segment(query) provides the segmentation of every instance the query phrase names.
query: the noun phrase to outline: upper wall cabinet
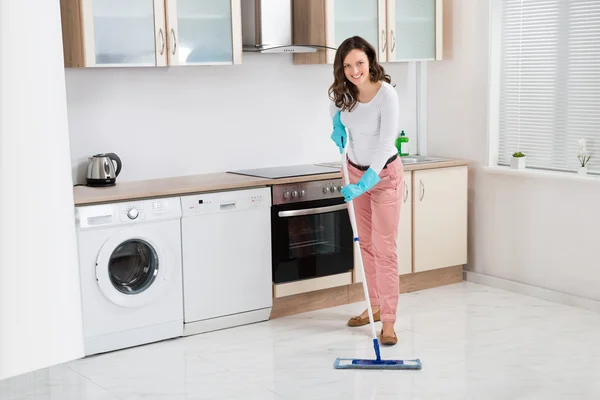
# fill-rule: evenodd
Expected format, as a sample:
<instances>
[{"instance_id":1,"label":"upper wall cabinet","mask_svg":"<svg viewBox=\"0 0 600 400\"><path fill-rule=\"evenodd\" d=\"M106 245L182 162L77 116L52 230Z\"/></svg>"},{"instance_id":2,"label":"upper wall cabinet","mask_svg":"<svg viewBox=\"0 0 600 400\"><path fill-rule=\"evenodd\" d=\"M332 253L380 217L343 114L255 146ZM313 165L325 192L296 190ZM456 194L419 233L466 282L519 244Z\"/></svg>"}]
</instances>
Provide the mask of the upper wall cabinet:
<instances>
[{"instance_id":1,"label":"upper wall cabinet","mask_svg":"<svg viewBox=\"0 0 600 400\"><path fill-rule=\"evenodd\" d=\"M169 65L175 65L230 64L241 63L241 0L167 0L167 27L169 38Z\"/></svg>"},{"instance_id":2,"label":"upper wall cabinet","mask_svg":"<svg viewBox=\"0 0 600 400\"><path fill-rule=\"evenodd\" d=\"M347 38L356 35L363 37L377 49L379 62L398 62L424 60L442 60L442 0L293 0L293 38L294 44L316 44L336 48ZM299 64L311 64L334 63L335 49L315 52L294 54L294 63Z\"/></svg>"},{"instance_id":3,"label":"upper wall cabinet","mask_svg":"<svg viewBox=\"0 0 600 400\"><path fill-rule=\"evenodd\" d=\"M442 60L442 0L388 0L387 18L388 40L387 61Z\"/></svg>"},{"instance_id":4,"label":"upper wall cabinet","mask_svg":"<svg viewBox=\"0 0 600 400\"><path fill-rule=\"evenodd\" d=\"M61 6L65 67L107 67L228 64L241 64L242 49L241 30L241 13L240 0L61 0Z\"/></svg>"}]
</instances>

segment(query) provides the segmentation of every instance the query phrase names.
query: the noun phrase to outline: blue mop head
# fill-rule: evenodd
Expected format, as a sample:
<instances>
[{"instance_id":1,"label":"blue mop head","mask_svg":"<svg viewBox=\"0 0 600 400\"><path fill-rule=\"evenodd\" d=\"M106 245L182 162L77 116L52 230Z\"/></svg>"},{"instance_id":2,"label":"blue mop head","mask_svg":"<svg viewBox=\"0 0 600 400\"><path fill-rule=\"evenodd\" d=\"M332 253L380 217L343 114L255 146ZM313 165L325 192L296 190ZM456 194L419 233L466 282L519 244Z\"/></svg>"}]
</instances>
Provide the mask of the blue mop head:
<instances>
[{"instance_id":1,"label":"blue mop head","mask_svg":"<svg viewBox=\"0 0 600 400\"><path fill-rule=\"evenodd\" d=\"M406 360L382 360L380 354L380 347L377 339L373 339L374 348L376 356L376 360L366 359L337 358L334 363L334 369L384 369L407 370L420 370L422 366L420 359Z\"/></svg>"},{"instance_id":2,"label":"blue mop head","mask_svg":"<svg viewBox=\"0 0 600 400\"><path fill-rule=\"evenodd\" d=\"M337 358L334 363L334 368L339 369L381 369L420 370L422 366L420 359L408 360L379 360L361 359L341 358Z\"/></svg>"}]
</instances>

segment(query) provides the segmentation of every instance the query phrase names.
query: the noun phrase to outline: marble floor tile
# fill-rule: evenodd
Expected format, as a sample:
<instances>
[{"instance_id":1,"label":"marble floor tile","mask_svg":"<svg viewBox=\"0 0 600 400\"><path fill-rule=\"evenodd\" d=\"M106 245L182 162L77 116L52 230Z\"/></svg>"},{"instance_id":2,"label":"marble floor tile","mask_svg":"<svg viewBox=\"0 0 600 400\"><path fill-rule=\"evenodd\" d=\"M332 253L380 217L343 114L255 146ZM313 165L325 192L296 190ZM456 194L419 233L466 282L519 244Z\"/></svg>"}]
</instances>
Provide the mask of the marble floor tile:
<instances>
[{"instance_id":1,"label":"marble floor tile","mask_svg":"<svg viewBox=\"0 0 600 400\"><path fill-rule=\"evenodd\" d=\"M421 359L424 368L418 371L368 370L335 370L332 365L337 357L374 358L370 326L351 328L346 326L347 319L364 310L365 302L360 302L215 332L175 339L95 356L0 382L0 400L67 400L80 399L103 400L286 399L445 399L501 400L510 399L600 399L600 369L594 366L600 357L600 314L476 284L464 283L400 295L396 327L399 343L395 346L381 348L382 357L388 359Z\"/></svg>"},{"instance_id":2,"label":"marble floor tile","mask_svg":"<svg viewBox=\"0 0 600 400\"><path fill-rule=\"evenodd\" d=\"M56 366L33 372L9 379L0 381L0 399L5 400L78 400L82 399L97 400L119 400L118 398L80 374L74 371L65 364Z\"/></svg>"}]
</instances>

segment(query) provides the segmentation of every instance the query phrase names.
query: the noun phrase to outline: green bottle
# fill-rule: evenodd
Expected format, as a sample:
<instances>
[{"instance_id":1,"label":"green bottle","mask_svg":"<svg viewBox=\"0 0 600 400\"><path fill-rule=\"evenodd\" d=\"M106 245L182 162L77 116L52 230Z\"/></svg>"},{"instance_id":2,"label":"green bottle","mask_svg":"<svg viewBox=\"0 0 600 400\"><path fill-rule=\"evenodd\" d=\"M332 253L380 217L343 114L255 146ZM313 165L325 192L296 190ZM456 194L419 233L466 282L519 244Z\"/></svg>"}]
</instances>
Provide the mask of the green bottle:
<instances>
[{"instance_id":1,"label":"green bottle","mask_svg":"<svg viewBox=\"0 0 600 400\"><path fill-rule=\"evenodd\" d=\"M409 154L409 139L405 134L404 130L402 130L400 135L396 140L395 144L398 150L398 154L401 156L408 156Z\"/></svg>"}]
</instances>

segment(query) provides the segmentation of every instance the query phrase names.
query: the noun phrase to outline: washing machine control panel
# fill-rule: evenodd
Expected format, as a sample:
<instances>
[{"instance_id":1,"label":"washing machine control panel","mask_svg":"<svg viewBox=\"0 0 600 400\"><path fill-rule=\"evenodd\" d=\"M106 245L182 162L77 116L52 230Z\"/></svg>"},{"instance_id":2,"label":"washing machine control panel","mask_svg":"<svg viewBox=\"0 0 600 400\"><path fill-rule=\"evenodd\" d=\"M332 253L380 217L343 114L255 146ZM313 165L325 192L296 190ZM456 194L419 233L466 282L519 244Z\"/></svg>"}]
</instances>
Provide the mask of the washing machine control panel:
<instances>
[{"instance_id":1,"label":"washing machine control panel","mask_svg":"<svg viewBox=\"0 0 600 400\"><path fill-rule=\"evenodd\" d=\"M101 226L105 227L126 224L139 223L137 222L171 219L178 218L182 216L180 198L177 197L173 198L165 198L123 202L109 204L82 206L76 207L76 221L80 229L92 228Z\"/></svg>"},{"instance_id":2,"label":"washing machine control panel","mask_svg":"<svg viewBox=\"0 0 600 400\"><path fill-rule=\"evenodd\" d=\"M174 211L171 206L171 202L160 199L148 200L123 204L120 208L119 216L122 222L140 221L160 219L163 217L167 217Z\"/></svg>"}]
</instances>

